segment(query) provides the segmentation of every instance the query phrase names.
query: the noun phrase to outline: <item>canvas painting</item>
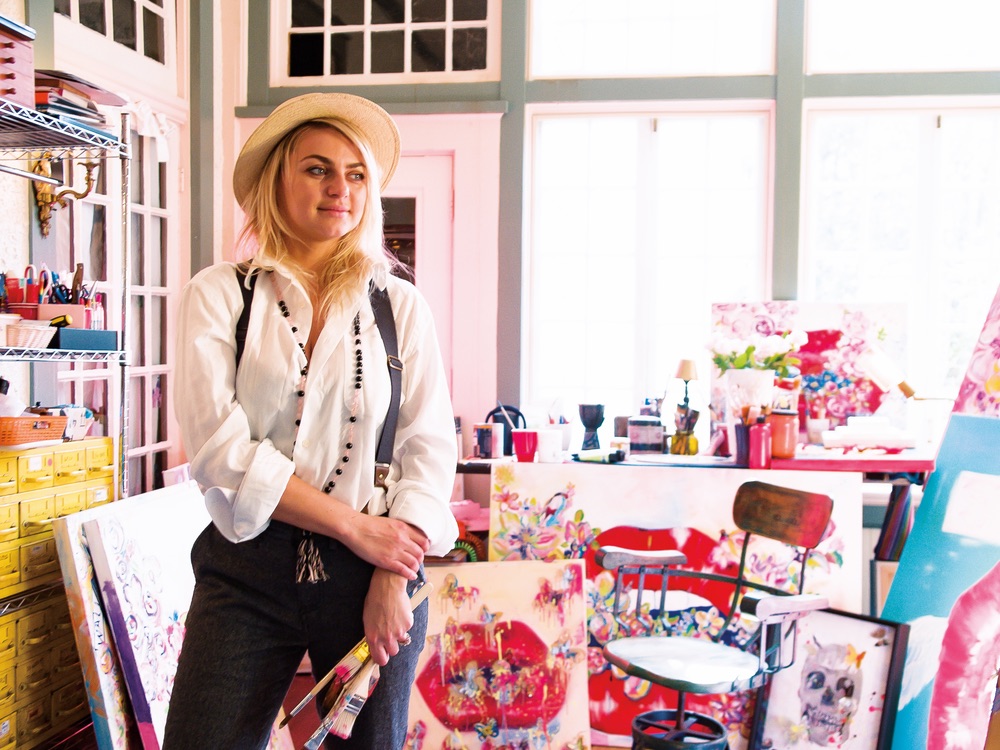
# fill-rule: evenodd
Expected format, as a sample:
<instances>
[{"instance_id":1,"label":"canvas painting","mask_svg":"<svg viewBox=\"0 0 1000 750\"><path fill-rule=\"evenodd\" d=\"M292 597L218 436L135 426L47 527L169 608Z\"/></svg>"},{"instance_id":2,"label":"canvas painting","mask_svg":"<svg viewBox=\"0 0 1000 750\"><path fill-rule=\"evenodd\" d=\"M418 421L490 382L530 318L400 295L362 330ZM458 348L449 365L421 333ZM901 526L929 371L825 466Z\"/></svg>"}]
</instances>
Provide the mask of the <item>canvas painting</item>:
<instances>
[{"instance_id":1,"label":"canvas painting","mask_svg":"<svg viewBox=\"0 0 1000 750\"><path fill-rule=\"evenodd\" d=\"M172 685L183 638L183 624L195 582L188 555L194 540L210 521L202 495L195 483L190 482L118 501L83 524L108 623L118 650L119 660L144 748L158 750L161 744Z\"/></svg>"},{"instance_id":2,"label":"canvas painting","mask_svg":"<svg viewBox=\"0 0 1000 750\"><path fill-rule=\"evenodd\" d=\"M997 655L1000 651L1000 619L996 602L1000 599L1000 541L995 526L1000 474L1000 420L994 417L952 413L938 456L935 470L929 478L883 611L885 617L910 624L910 640L903 673L897 725L892 747L896 750L919 748L939 750L955 747L955 738L961 738L961 747L984 748L997 672Z\"/></svg>"},{"instance_id":3,"label":"canvas painting","mask_svg":"<svg viewBox=\"0 0 1000 750\"><path fill-rule=\"evenodd\" d=\"M427 578L436 587L430 598L427 640L417 668L417 677L410 701L410 733L405 747L409 750L437 748L486 750L505 748L550 748L562 750L583 750L589 746L586 610L583 587L584 569L580 560L459 563L427 567Z\"/></svg>"},{"instance_id":4,"label":"canvas painting","mask_svg":"<svg viewBox=\"0 0 1000 750\"><path fill-rule=\"evenodd\" d=\"M663 706L669 694L643 681L616 673L604 659L601 650L611 631L613 575L595 565L593 554L599 544L677 549L686 554L692 565L725 570L734 564L734 543L740 533L732 520L732 503L737 487L745 481L756 480L832 495L834 504L830 533L810 557L805 590L826 595L834 607L857 611L861 610L861 550L862 508L861 475L854 473L771 471L587 464L520 464L512 462L493 466L490 511L489 557L495 561L584 559L586 566L590 716L592 744L620 745L628 740L632 715ZM798 584L787 576L790 549L757 539L752 544L752 569L759 578L784 588ZM753 711L747 696L711 698L716 704L705 708L725 717L733 750L745 747Z\"/></svg>"},{"instance_id":5,"label":"canvas painting","mask_svg":"<svg viewBox=\"0 0 1000 750\"><path fill-rule=\"evenodd\" d=\"M998 288L979 338L975 345L967 371L954 406L955 413L976 414L996 417L1000 416L1000 288Z\"/></svg>"},{"instance_id":6,"label":"canvas painting","mask_svg":"<svg viewBox=\"0 0 1000 750\"><path fill-rule=\"evenodd\" d=\"M794 664L772 676L763 713L761 748L768 750L811 750L817 748L837 748L841 750L878 750L889 746L894 725L903 655L906 649L909 626L834 610L820 610L799 621Z\"/></svg>"},{"instance_id":7,"label":"canvas painting","mask_svg":"<svg viewBox=\"0 0 1000 750\"><path fill-rule=\"evenodd\" d=\"M905 310L899 305L842 305L788 301L712 304L712 336L748 341L752 335L764 336L792 330L805 331L809 340L799 351L801 378L799 395L796 399L803 422L806 417L829 420L829 427L845 424L848 416L873 414L884 398L888 385L879 382L884 374L872 372L870 351L878 350L880 362L899 363L899 373L905 358ZM713 367L710 405L713 433L727 423L725 386L718 370Z\"/></svg>"}]
</instances>

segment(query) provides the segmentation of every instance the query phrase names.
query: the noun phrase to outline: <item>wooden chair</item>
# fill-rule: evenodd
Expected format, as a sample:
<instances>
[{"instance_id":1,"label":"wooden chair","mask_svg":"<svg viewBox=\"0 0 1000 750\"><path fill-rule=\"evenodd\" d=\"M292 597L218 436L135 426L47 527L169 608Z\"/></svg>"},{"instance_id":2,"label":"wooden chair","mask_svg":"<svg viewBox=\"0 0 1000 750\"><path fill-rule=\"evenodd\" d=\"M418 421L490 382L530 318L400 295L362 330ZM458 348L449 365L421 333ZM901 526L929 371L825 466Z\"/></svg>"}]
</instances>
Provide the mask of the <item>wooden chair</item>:
<instances>
[{"instance_id":1,"label":"wooden chair","mask_svg":"<svg viewBox=\"0 0 1000 750\"><path fill-rule=\"evenodd\" d=\"M616 573L613 613L619 631L602 649L607 660L626 673L678 692L677 710L654 710L637 715L632 722L633 750L689 750L693 744L704 749L728 748L727 730L716 718L685 709L685 695L739 692L762 687L769 675L793 664L798 619L829 604L824 597L803 594L804 573L810 550L824 538L834 501L829 496L752 481L738 487L732 512L736 526L744 532L738 566L734 575L680 569L687 559L681 552L632 550L605 545L595 555L597 564ZM707 580L731 586L732 593L727 608L718 614L725 620L712 637L679 635L671 628L686 618L678 616L677 590L668 598L668 590L682 588L683 578ZM754 535L769 538L798 548L796 586L790 592L750 579L746 571L748 544ZM722 636L741 613L755 625L748 640L738 645L722 642ZM659 590L644 591L649 576L660 579ZM649 606L643 603L645 593L652 595Z\"/></svg>"}]
</instances>

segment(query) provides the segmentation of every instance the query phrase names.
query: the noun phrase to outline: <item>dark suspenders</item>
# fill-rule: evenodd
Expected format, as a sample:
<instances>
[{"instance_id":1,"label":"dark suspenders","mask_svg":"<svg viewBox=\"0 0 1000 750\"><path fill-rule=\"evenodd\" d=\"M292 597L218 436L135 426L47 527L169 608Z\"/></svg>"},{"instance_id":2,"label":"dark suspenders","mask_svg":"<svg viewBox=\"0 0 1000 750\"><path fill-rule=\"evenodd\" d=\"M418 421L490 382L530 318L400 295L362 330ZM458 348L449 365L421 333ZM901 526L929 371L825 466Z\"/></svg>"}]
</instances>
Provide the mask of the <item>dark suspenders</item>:
<instances>
[{"instance_id":1,"label":"dark suspenders","mask_svg":"<svg viewBox=\"0 0 1000 750\"><path fill-rule=\"evenodd\" d=\"M386 289L378 289L373 283L369 289L369 297L376 323L387 354L387 364L391 386L390 402L377 449L374 480L375 486L384 488L391 463L401 395L401 378L403 365L398 355L397 333L390 300ZM235 268L243 300L243 308L235 328L236 344L235 364L238 370L244 349L257 274L250 275L247 284L247 265L238 263Z\"/></svg>"}]
</instances>

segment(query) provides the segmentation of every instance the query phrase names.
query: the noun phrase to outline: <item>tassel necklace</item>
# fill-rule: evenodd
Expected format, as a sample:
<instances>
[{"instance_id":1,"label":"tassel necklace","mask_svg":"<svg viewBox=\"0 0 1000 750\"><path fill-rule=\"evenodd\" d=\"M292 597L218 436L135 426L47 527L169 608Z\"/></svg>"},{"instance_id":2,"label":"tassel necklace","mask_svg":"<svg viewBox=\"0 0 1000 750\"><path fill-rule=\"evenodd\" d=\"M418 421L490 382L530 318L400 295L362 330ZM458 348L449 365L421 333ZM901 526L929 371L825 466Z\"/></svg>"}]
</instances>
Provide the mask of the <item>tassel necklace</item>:
<instances>
[{"instance_id":1,"label":"tassel necklace","mask_svg":"<svg viewBox=\"0 0 1000 750\"><path fill-rule=\"evenodd\" d=\"M360 312L353 318L355 357L354 396L352 401L344 450L333 474L322 488L323 493L330 494L336 486L336 481L343 473L344 467L350 460L350 453L354 446L354 434L358 416L363 380L363 359L360 334ZM303 536L298 545L296 567L296 582L316 583L322 581L329 580L313 538L312 532L303 530ZM286 303L283 298L273 273L271 277L279 310L291 329L293 335L301 351L306 355L305 343ZM305 391L309 365L307 361L300 371L300 377L296 387L297 403L295 426L296 437L302 418Z\"/></svg>"}]
</instances>

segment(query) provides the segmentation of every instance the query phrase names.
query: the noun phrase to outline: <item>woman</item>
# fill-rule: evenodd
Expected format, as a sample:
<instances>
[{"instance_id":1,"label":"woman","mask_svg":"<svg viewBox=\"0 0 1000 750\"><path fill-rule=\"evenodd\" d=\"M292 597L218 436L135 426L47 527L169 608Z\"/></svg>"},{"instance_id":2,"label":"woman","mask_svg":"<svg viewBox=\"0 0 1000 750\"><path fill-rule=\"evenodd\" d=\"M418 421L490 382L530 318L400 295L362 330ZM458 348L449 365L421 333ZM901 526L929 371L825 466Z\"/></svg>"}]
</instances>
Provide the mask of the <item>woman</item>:
<instances>
[{"instance_id":1,"label":"woman","mask_svg":"<svg viewBox=\"0 0 1000 750\"><path fill-rule=\"evenodd\" d=\"M382 674L356 721L350 741L328 739L328 747L401 748L405 737L409 694L426 626L426 603L411 612L409 594L417 587L425 554L446 554L458 531L448 503L455 474L454 420L430 310L413 286L390 275L391 260L384 252L380 195L399 161L399 136L389 114L368 100L345 94L308 94L279 105L248 139L234 167L234 193L247 218L241 239L253 249L248 276L254 280L245 345L238 364L235 328L245 305L234 265L225 263L201 271L184 289L180 311L176 410L193 476L203 488L212 522L191 549L196 582L167 720L164 750L263 748L292 678L307 649L316 678L322 677L364 636ZM376 447L391 397L387 355L369 298L369 287L388 289L402 361L402 393L391 464L384 488L375 485Z\"/></svg>"}]
</instances>

